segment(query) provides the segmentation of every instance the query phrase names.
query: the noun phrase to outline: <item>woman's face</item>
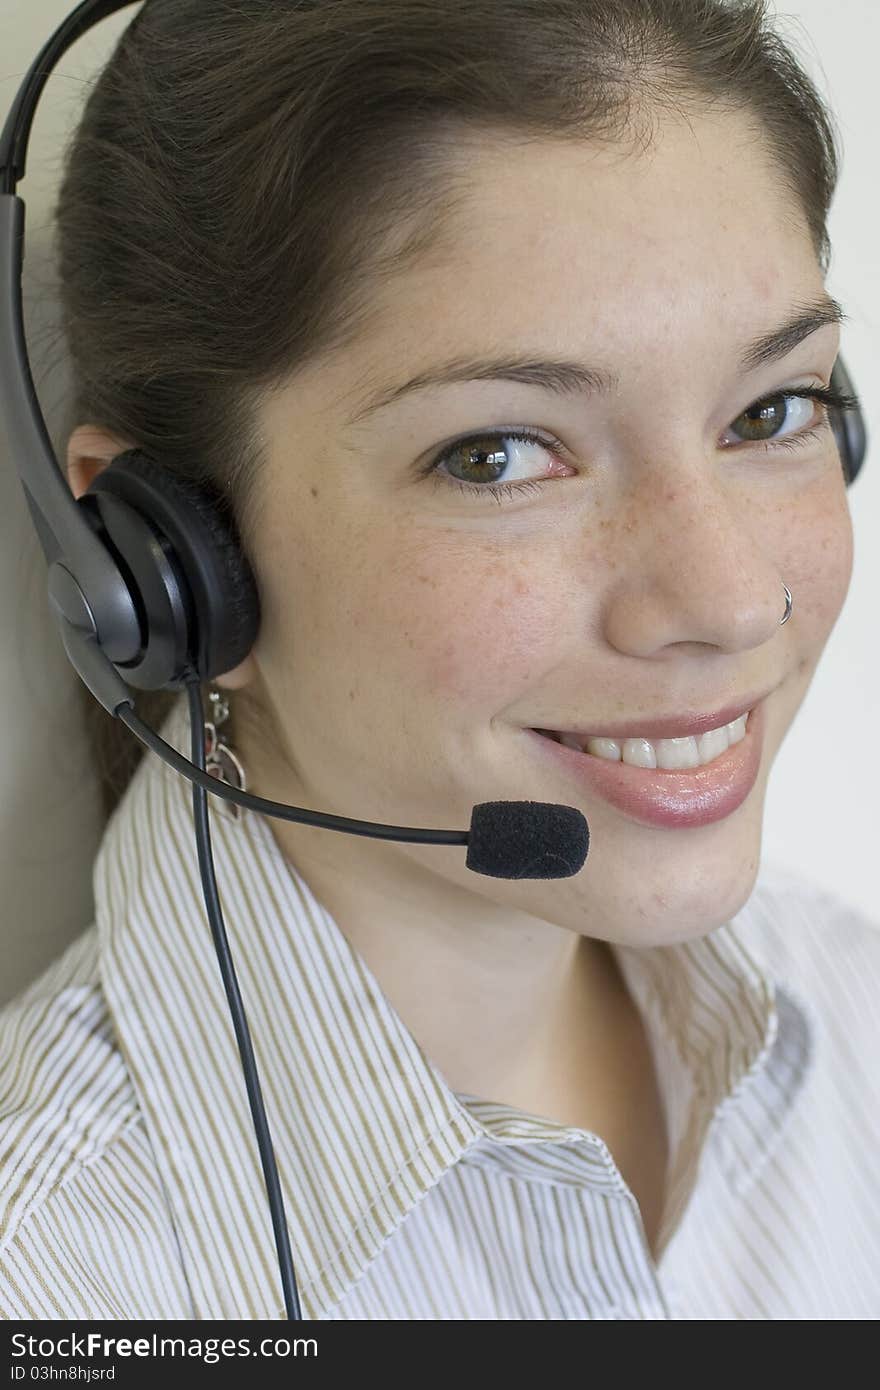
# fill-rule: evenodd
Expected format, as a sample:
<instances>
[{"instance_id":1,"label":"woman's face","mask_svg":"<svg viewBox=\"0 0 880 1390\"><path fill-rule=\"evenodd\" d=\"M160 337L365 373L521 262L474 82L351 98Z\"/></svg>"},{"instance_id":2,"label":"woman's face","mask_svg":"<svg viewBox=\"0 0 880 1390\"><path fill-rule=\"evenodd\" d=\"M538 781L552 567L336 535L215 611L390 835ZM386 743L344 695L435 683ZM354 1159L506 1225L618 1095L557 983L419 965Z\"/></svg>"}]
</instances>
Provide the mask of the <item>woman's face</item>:
<instances>
[{"instance_id":1,"label":"woman's face","mask_svg":"<svg viewBox=\"0 0 880 1390\"><path fill-rule=\"evenodd\" d=\"M253 790L277 800L389 824L465 830L479 801L528 800L575 805L590 823L590 855L578 874L562 880L498 880L467 870L464 849L377 841L273 820L272 833L309 881L355 898L369 886L396 914L405 902L440 920L536 919L624 945L657 944L708 931L740 908L756 878L769 773L845 600L852 569L852 526L837 447L818 405L791 397L761 423L742 416L760 398L788 387L829 385L841 330L829 322L777 359L744 371L739 360L750 344L823 295L823 278L806 229L762 146L742 117L663 125L649 154L570 143L467 142L459 154L471 191L445 249L382 287L375 321L356 347L299 376L265 402L261 418L270 447L259 532L250 551L263 597L261 632L252 656L223 685L257 682L278 728L280 749L241 747ZM652 826L606 802L526 730L604 729L610 724L717 710L755 692L767 692L759 772L749 794L730 814L701 826ZM616 375L616 389L552 391L534 381L478 378L411 391L359 418L369 401L448 361L499 358L562 358ZM492 431L502 433L494 472L454 442ZM498 479L536 484L499 502L485 488ZM824 426L798 449L760 446ZM783 580L793 595L793 614L785 626ZM544 443L510 439L521 429L536 430ZM444 453L446 463L432 476L420 476ZM485 492L461 492L455 479Z\"/></svg>"}]
</instances>

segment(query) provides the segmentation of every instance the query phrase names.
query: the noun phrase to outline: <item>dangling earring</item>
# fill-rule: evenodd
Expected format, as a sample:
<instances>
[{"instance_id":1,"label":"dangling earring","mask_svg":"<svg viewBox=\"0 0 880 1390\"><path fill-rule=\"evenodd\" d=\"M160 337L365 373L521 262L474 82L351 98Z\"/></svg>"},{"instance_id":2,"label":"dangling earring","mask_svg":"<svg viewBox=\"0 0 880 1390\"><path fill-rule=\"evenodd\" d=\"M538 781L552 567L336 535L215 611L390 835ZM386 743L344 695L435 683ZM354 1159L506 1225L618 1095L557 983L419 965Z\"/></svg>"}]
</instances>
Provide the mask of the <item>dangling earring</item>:
<instances>
[{"instance_id":1,"label":"dangling earring","mask_svg":"<svg viewBox=\"0 0 880 1390\"><path fill-rule=\"evenodd\" d=\"M247 787L244 769L238 757L221 736L217 736L217 728L225 722L229 715L228 699L217 689L210 689L207 694L212 705L213 719L204 721L205 751L205 771L230 786L246 791ZM241 808L235 803L220 797L212 797L211 803L215 810L233 820L239 820Z\"/></svg>"}]
</instances>

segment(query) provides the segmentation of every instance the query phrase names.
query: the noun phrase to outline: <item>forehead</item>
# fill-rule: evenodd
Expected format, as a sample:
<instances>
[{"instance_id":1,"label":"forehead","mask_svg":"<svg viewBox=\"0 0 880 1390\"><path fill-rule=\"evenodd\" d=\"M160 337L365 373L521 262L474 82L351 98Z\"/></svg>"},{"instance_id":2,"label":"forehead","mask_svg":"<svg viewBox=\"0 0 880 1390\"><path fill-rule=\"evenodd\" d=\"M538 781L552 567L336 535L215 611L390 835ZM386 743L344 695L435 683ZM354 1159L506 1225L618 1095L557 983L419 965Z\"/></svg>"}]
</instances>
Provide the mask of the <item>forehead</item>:
<instances>
[{"instance_id":1,"label":"forehead","mask_svg":"<svg viewBox=\"0 0 880 1390\"><path fill-rule=\"evenodd\" d=\"M538 323L589 343L637 333L643 340L651 325L687 328L687 319L727 307L731 340L743 341L799 296L822 287L821 272L803 215L761 135L742 113L657 120L651 144L602 146L582 140L563 141L465 135L451 155L456 208L436 246L413 266L384 282L375 301L375 337L407 342L406 352L430 340L438 324L445 340L502 337Z\"/></svg>"},{"instance_id":2,"label":"forehead","mask_svg":"<svg viewBox=\"0 0 880 1390\"><path fill-rule=\"evenodd\" d=\"M430 248L395 274L381 275L360 332L346 348L325 355L282 385L276 408L284 413L304 405L336 426L375 392L452 356L487 356L527 349L607 367L636 393L661 385L688 390L716 385L719 371L735 373L742 347L790 315L793 303L820 295L825 285L803 214L755 127L740 114L658 119L650 141L602 146L582 140L515 139L508 134L456 136L449 144L451 212L437 218L426 201L423 217L440 230ZM424 403L414 398L408 409L418 417ZM400 227L395 235L401 245L412 229ZM365 429L385 423L378 415Z\"/></svg>"}]
</instances>

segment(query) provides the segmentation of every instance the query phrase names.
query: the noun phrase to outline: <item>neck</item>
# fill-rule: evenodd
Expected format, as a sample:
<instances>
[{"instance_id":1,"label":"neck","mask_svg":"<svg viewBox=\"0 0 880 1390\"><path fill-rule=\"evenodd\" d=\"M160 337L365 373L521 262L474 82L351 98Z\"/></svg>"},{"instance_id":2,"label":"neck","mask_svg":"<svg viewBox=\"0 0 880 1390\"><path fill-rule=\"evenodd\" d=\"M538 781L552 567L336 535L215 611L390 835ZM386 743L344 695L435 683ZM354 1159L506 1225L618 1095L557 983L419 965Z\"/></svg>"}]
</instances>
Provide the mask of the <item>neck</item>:
<instances>
[{"instance_id":1,"label":"neck","mask_svg":"<svg viewBox=\"0 0 880 1390\"><path fill-rule=\"evenodd\" d=\"M511 909L443 879L390 842L357 836L341 837L323 830L274 819L270 824L276 843L367 965L384 994L423 1051L454 1091L509 1104L571 1124L582 1124L601 1081L601 1062L632 1005L608 944ZM589 1059L598 1058L599 1076L592 1084Z\"/></svg>"}]
</instances>

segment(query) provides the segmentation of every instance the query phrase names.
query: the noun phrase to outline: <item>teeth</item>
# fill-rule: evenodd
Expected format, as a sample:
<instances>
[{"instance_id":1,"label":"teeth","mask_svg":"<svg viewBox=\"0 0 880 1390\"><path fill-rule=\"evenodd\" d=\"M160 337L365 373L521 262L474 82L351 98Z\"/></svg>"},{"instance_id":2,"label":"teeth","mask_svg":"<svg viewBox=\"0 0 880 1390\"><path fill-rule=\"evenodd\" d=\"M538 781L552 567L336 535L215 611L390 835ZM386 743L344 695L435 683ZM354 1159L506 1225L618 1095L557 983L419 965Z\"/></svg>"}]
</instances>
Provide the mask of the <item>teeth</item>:
<instances>
[{"instance_id":1,"label":"teeth","mask_svg":"<svg viewBox=\"0 0 880 1390\"><path fill-rule=\"evenodd\" d=\"M576 735L560 734L557 740L571 748L613 761L622 761L642 768L685 769L705 765L720 756L729 746L738 742L745 736L748 713L724 726L696 736L652 740L636 737L620 741L602 737L587 738L585 745Z\"/></svg>"}]
</instances>

